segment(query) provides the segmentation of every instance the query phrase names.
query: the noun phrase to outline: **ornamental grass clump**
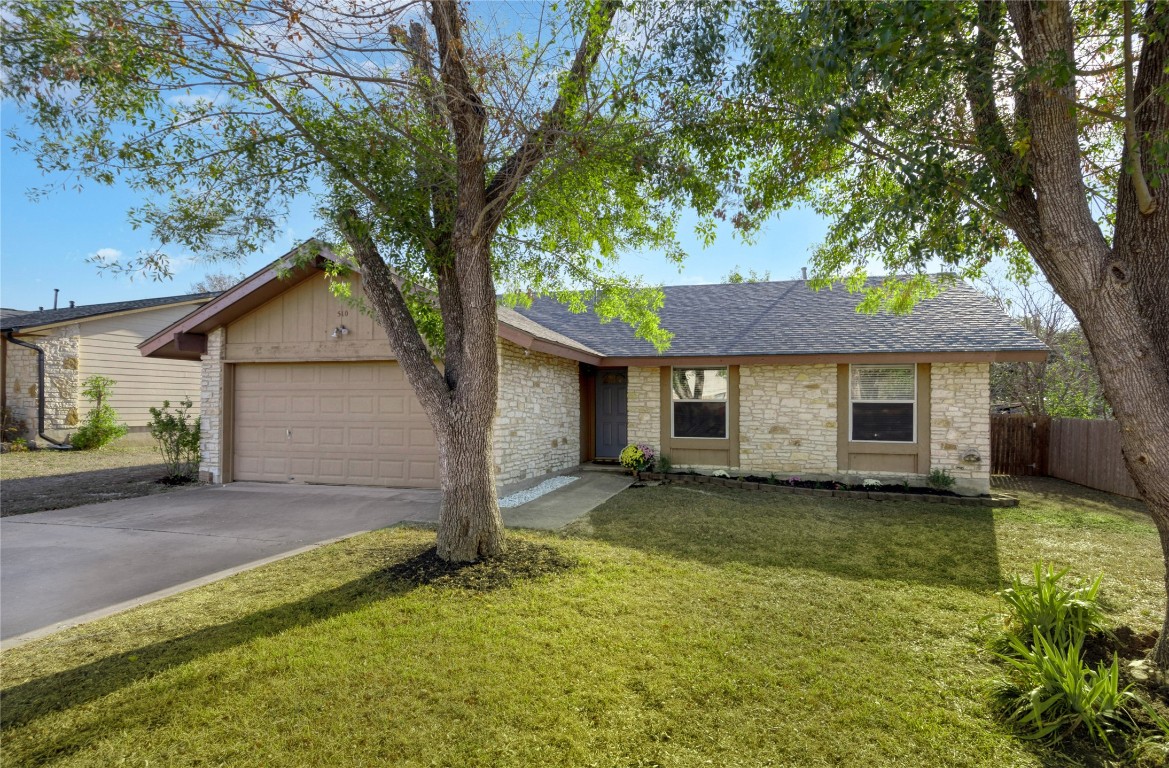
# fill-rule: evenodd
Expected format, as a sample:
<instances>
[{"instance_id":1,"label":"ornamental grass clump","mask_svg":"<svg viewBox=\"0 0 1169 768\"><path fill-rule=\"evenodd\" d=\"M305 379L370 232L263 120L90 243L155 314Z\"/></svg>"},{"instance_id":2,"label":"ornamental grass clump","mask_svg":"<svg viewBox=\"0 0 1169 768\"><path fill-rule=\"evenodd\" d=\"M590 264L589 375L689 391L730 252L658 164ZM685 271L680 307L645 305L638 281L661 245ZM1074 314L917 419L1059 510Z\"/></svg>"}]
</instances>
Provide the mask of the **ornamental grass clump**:
<instances>
[{"instance_id":1,"label":"ornamental grass clump","mask_svg":"<svg viewBox=\"0 0 1169 768\"><path fill-rule=\"evenodd\" d=\"M1116 742L1141 732L1137 713L1144 709L1157 726L1164 724L1129 685L1121 686L1118 656L1113 652L1111 662L1101 661L1093 667L1084 659L1085 640L1109 634L1098 600L1103 575L1077 587L1062 583L1068 572L1040 563L1034 567L1034 583L1027 583L1015 575L1010 587L997 593L1008 606L1004 632L996 642L996 655L1010 666L1010 674L995 686L994 697L1003 718L1017 729L1023 739L1052 742L1083 736L1115 753Z\"/></svg>"},{"instance_id":2,"label":"ornamental grass clump","mask_svg":"<svg viewBox=\"0 0 1169 768\"><path fill-rule=\"evenodd\" d=\"M622 466L637 472L645 472L652 471L655 462L656 454L652 446L645 444L629 444L621 453L619 459Z\"/></svg>"}]
</instances>

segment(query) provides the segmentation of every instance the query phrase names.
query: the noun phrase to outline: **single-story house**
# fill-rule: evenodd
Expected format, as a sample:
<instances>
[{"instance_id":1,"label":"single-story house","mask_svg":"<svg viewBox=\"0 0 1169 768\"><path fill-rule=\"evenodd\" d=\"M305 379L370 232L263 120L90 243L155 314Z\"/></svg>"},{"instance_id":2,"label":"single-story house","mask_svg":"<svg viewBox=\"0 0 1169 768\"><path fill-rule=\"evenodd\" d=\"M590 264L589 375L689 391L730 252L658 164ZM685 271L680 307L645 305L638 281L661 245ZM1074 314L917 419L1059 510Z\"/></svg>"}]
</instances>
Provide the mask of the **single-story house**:
<instances>
[{"instance_id":1,"label":"single-story house","mask_svg":"<svg viewBox=\"0 0 1169 768\"><path fill-rule=\"evenodd\" d=\"M138 300L66 307L36 311L5 310L0 317L0 390L5 408L11 408L13 418L25 422L28 438L40 433L57 442L65 439L84 418L90 406L81 395L82 381L95 374L116 380L110 404L132 431L146 431L150 416L148 408L189 397L198 409L200 398L200 366L198 362L157 358L143 359L137 348L140 343L214 297L214 292Z\"/></svg>"},{"instance_id":2,"label":"single-story house","mask_svg":"<svg viewBox=\"0 0 1169 768\"><path fill-rule=\"evenodd\" d=\"M614 458L630 442L653 445L677 466L784 477L909 479L921 483L934 467L948 470L967 494L989 491L989 365L995 361L1044 360L1047 348L971 287L959 283L905 316L857 314L858 297L841 290L813 291L802 281L666 287L662 322L676 337L662 355L620 323L602 324L593 314L575 314L551 299L538 299L527 309L498 308L500 379L494 440L495 470L501 484L570 468L582 462ZM319 268L279 269L273 264L140 345L147 357L202 361L203 478L216 484L240 480L422 487L437 487L437 457L431 428L375 321L332 295Z\"/></svg>"}]
</instances>

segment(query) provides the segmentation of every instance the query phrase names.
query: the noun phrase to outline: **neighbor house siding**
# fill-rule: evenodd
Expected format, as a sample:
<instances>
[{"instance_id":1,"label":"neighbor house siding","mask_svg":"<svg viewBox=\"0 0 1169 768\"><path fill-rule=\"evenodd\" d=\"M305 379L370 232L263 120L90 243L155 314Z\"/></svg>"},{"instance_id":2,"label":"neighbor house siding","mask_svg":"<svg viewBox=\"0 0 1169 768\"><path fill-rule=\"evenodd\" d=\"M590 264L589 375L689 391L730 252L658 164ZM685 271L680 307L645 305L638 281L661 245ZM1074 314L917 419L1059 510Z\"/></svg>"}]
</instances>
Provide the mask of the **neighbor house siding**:
<instances>
[{"instance_id":1,"label":"neighbor house siding","mask_svg":"<svg viewBox=\"0 0 1169 768\"><path fill-rule=\"evenodd\" d=\"M78 406L80 353L78 324L68 324L37 334L19 335L19 340L39 346L45 353L45 433L60 441L77 428L80 417ZM6 403L12 410L14 418L24 421L27 429L26 436L34 439L36 435L39 382L38 377L37 355L34 351L8 342L5 346L7 353L5 376Z\"/></svg>"},{"instance_id":2,"label":"neighbor house siding","mask_svg":"<svg viewBox=\"0 0 1169 768\"><path fill-rule=\"evenodd\" d=\"M499 387L494 428L494 460L497 483L504 484L563 470L576 466L580 458L580 384L579 367L576 362L538 352L531 352L501 338L498 343L499 367Z\"/></svg>"},{"instance_id":3,"label":"neighbor house siding","mask_svg":"<svg viewBox=\"0 0 1169 768\"><path fill-rule=\"evenodd\" d=\"M192 415L198 415L200 396L200 364L191 361L144 358L136 345L190 313L193 305L181 305L90 320L80 323L80 382L96 374L116 381L109 404L118 412L119 419L131 428L144 429L150 421L149 407L159 407L165 399L173 404L185 399L192 400ZM83 419L92 405L83 399L80 406Z\"/></svg>"},{"instance_id":4,"label":"neighbor house siding","mask_svg":"<svg viewBox=\"0 0 1169 768\"><path fill-rule=\"evenodd\" d=\"M786 366L770 365L741 366L739 383L740 420L740 466L742 471L758 474L776 473L786 475L816 474L829 475L837 471L837 368L835 364Z\"/></svg>"},{"instance_id":5,"label":"neighbor house siding","mask_svg":"<svg viewBox=\"0 0 1169 768\"><path fill-rule=\"evenodd\" d=\"M989 364L934 363L931 372L932 407L930 431L931 467L947 470L957 481L960 489L969 493L989 493L990 475Z\"/></svg>"}]
</instances>

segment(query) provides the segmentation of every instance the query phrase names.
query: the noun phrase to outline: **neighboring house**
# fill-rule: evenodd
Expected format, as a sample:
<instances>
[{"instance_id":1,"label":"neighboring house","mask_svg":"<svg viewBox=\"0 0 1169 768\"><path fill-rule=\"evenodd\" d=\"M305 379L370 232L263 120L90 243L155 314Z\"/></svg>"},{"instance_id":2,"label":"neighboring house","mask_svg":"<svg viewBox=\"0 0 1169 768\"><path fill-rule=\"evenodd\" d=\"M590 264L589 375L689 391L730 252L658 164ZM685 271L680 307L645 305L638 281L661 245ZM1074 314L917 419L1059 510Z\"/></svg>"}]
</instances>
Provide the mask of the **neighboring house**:
<instances>
[{"instance_id":1,"label":"neighboring house","mask_svg":"<svg viewBox=\"0 0 1169 768\"><path fill-rule=\"evenodd\" d=\"M150 407L190 397L199 408L200 370L199 363L159 359L143 360L136 346L217 295L207 293L80 306L40 311L5 310L0 318L0 389L4 407L11 408L14 419L25 421L29 437L37 437L43 384L43 432L51 439L61 441L78 428L90 405L81 395L82 382L91 375L102 375L117 381L110 403L132 431L146 431ZM38 356L44 354L44 382L39 379Z\"/></svg>"},{"instance_id":2,"label":"neighboring house","mask_svg":"<svg viewBox=\"0 0 1169 768\"><path fill-rule=\"evenodd\" d=\"M538 298L530 309L499 308L500 379L494 449L498 483L517 481L618 454L629 441L654 445L680 467L808 478L907 478L919 484L934 467L951 471L964 493L989 491L989 364L996 361L1044 359L1047 349L972 288L961 283L903 316L856 314L857 297L841 290L814 292L802 281L666 287L661 323L676 334L670 349L661 355L620 323L601 324L592 314L574 314L551 300ZM203 477L215 483L242 480L437 487L437 456L431 428L375 321L331 295L322 272L312 266L278 272L273 264L140 345L145 356L203 362Z\"/></svg>"}]
</instances>

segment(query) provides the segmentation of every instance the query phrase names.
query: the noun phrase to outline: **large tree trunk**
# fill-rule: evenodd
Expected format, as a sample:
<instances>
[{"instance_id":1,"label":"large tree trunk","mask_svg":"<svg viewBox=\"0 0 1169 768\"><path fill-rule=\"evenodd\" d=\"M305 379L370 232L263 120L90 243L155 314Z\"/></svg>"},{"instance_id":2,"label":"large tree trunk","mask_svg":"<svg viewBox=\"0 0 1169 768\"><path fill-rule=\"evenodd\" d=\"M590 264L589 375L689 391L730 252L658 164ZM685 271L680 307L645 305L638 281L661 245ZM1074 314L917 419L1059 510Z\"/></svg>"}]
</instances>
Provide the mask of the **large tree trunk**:
<instances>
[{"instance_id":1,"label":"large tree trunk","mask_svg":"<svg viewBox=\"0 0 1169 768\"><path fill-rule=\"evenodd\" d=\"M1160 160L1145 167L1161 199L1152 209L1140 210L1129 166L1121 177L1118 190L1115 235L1111 244L1105 239L1088 204L1083 182L1076 115L1076 85L1074 77L1056 84L1037 77L1027 84L1025 110L1032 136L1034 203L1026 199L1007 213L1013 227L1059 294L1079 318L1099 368L1101 383L1121 429L1124 461L1157 526L1167 567L1169 563L1169 252L1169 166ZM1158 33L1145 35L1133 102L1145 105L1135 114L1138 151L1148 162L1157 156L1152 146L1169 132L1169 101L1155 95L1169 84L1169 42L1165 37L1169 24L1152 2L1147 6L1146 23ZM1020 38L1025 62L1037 70L1056 61L1075 61L1074 23L1067 3L1009 0L1009 13ZM1165 623L1153 656L1158 666L1169 669L1169 575L1167 571Z\"/></svg>"},{"instance_id":2,"label":"large tree trunk","mask_svg":"<svg viewBox=\"0 0 1169 768\"><path fill-rule=\"evenodd\" d=\"M468 562L498 554L503 550L504 528L497 501L493 467L491 422L485 426L469 419L450 422L436 432L439 451L442 498L437 539L437 553L442 559L455 562Z\"/></svg>"}]
</instances>

